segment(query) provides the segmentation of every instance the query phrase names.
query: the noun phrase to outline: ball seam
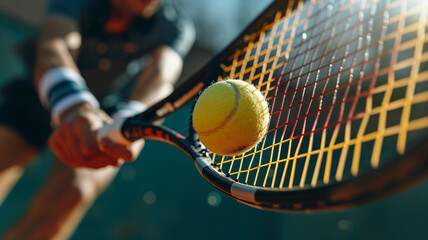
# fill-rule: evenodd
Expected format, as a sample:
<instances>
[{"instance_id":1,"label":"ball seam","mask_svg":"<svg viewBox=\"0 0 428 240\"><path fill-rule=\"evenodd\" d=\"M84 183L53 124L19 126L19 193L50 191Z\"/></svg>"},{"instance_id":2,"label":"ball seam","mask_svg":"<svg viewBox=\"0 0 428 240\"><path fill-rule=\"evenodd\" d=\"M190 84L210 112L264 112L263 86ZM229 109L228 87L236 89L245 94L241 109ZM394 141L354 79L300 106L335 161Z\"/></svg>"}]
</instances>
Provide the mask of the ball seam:
<instances>
[{"instance_id":1,"label":"ball seam","mask_svg":"<svg viewBox=\"0 0 428 240\"><path fill-rule=\"evenodd\" d=\"M235 101L233 109L221 124L215 128L211 130L202 132L198 132L198 134L206 136L208 136L213 134L224 128L227 124L234 116L237 111L239 105L239 101L240 95L237 86L229 82L226 82L226 83L231 85L235 93Z\"/></svg>"}]
</instances>

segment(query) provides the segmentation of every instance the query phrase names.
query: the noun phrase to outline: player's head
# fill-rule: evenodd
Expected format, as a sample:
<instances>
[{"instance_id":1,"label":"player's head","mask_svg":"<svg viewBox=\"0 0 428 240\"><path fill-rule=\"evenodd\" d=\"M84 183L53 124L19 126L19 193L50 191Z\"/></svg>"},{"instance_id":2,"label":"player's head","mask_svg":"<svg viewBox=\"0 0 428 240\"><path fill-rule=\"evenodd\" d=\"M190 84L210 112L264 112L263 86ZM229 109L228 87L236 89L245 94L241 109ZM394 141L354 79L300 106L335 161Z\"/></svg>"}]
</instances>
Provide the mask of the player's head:
<instances>
[{"instance_id":1,"label":"player's head","mask_svg":"<svg viewBox=\"0 0 428 240\"><path fill-rule=\"evenodd\" d=\"M114 5L119 7L128 14L135 16L150 17L158 10L162 0L113 0L111 1L115 4Z\"/></svg>"}]
</instances>

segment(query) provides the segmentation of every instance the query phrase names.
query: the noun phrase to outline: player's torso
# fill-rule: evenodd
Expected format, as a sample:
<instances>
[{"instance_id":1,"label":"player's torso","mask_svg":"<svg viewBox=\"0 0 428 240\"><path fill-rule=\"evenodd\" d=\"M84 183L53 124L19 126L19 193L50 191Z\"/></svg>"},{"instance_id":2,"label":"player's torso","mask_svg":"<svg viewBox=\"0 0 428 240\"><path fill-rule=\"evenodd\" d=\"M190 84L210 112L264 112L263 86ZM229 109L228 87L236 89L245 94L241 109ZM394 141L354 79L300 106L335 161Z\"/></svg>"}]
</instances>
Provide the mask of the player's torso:
<instances>
[{"instance_id":1,"label":"player's torso","mask_svg":"<svg viewBox=\"0 0 428 240\"><path fill-rule=\"evenodd\" d=\"M113 81L126 72L129 63L134 60L138 59L149 53L161 42L161 38L159 26L162 19L161 14L156 14L152 17L148 19L141 18L136 20L126 31L118 34L110 34L105 31L105 25L109 17L110 8L108 4L101 4L97 1L88 5L88 6L83 12L79 21L79 25L82 36L82 43L77 63L79 68L89 87L96 96L101 97L113 90L114 86ZM142 66L132 64L138 69L130 69L135 72L140 70Z\"/></svg>"}]
</instances>

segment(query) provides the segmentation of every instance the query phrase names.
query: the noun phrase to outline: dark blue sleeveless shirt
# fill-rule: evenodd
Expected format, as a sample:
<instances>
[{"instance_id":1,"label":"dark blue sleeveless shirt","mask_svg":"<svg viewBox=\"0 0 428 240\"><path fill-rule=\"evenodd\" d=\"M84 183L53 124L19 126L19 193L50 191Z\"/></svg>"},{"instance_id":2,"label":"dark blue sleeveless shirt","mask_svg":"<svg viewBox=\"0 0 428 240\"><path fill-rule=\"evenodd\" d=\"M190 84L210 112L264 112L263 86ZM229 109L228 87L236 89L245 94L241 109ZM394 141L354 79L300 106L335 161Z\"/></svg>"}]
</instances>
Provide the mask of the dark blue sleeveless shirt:
<instances>
[{"instance_id":1,"label":"dark blue sleeveless shirt","mask_svg":"<svg viewBox=\"0 0 428 240\"><path fill-rule=\"evenodd\" d=\"M129 29L122 33L118 34L111 34L104 31L110 12L110 7L109 0L50 0L48 11L48 15L57 14L61 14L76 20L79 24L80 31L82 36L82 44L79 53L77 64L82 75L86 80L90 89L99 97L101 97L113 90L112 82L125 72L130 69L134 72L139 72L144 66L144 64L139 64L138 60L150 53L157 47L162 46L168 46L175 50L182 58L187 54L194 42L194 28L192 22L172 0L163 0L159 10L151 18L137 18ZM128 64L134 62L131 69Z\"/></svg>"}]
</instances>

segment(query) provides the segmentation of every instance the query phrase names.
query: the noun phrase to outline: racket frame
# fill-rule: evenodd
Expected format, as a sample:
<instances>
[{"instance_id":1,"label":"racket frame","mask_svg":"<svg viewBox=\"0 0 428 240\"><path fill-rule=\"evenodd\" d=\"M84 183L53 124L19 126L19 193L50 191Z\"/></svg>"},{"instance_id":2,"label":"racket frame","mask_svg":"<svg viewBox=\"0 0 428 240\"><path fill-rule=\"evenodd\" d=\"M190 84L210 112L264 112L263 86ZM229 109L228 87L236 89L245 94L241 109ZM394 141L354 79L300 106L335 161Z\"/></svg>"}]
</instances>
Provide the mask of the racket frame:
<instances>
[{"instance_id":1,"label":"racket frame","mask_svg":"<svg viewBox=\"0 0 428 240\"><path fill-rule=\"evenodd\" d=\"M190 122L188 136L187 138L172 130L162 126L154 125L150 123L163 118L174 112L193 99L204 89L210 85L220 70L219 63L223 62L237 48L244 47L246 37L257 29L261 29L264 23L273 21L278 10L285 12L288 16L298 5L299 1L280 0L275 2L255 20L226 48L210 61L199 71L182 84L168 97L151 107L146 111L126 120L121 129L123 136L131 141L141 138L165 142L179 148L192 159L201 175L212 185L220 191L240 202L253 207L270 210L289 211L305 211L338 209L357 205L385 197L404 189L424 178L428 173L428 162L425 158L428 154L428 138L418 147L410 150L406 155L379 168L370 170L361 175L339 182L324 185L320 184L315 188L308 187L298 188L264 188L240 183L229 177L214 164L208 154L207 150L200 141Z\"/></svg>"}]
</instances>

